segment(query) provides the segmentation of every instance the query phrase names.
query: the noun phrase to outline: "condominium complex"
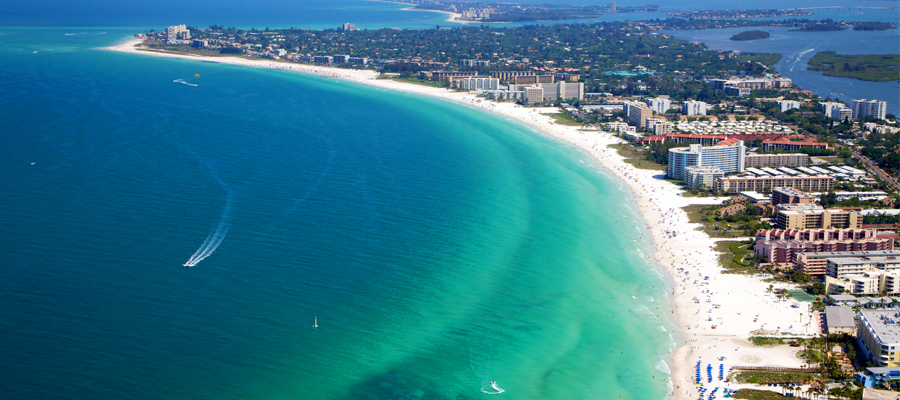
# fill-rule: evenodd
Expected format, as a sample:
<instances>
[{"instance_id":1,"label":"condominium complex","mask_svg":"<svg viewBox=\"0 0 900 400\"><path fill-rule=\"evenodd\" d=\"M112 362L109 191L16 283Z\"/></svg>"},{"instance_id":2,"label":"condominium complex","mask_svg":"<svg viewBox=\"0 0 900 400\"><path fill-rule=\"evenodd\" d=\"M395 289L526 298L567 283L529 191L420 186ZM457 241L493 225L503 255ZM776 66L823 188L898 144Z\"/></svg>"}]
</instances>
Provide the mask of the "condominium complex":
<instances>
[{"instance_id":1,"label":"condominium complex","mask_svg":"<svg viewBox=\"0 0 900 400\"><path fill-rule=\"evenodd\" d=\"M539 103L545 101L550 101L572 99L576 99L580 100L584 98L584 83L574 83L562 81L555 83L541 83L530 85L509 85L508 90L510 97L519 98L523 98L529 103Z\"/></svg>"},{"instance_id":2,"label":"condominium complex","mask_svg":"<svg viewBox=\"0 0 900 400\"><path fill-rule=\"evenodd\" d=\"M842 306L827 306L825 309L825 318L828 334L847 333L855 336L856 332L856 325L853 312L850 307Z\"/></svg>"},{"instance_id":3,"label":"condominium complex","mask_svg":"<svg viewBox=\"0 0 900 400\"><path fill-rule=\"evenodd\" d=\"M454 84L461 89L468 90L499 90L500 86L499 79L493 78L477 77L479 78L468 78L454 79Z\"/></svg>"},{"instance_id":4,"label":"condominium complex","mask_svg":"<svg viewBox=\"0 0 900 400\"><path fill-rule=\"evenodd\" d=\"M656 99L651 99L647 100L647 103L654 113L663 114L671 108L671 101L668 99L658 98L654 98Z\"/></svg>"},{"instance_id":5,"label":"condominium complex","mask_svg":"<svg viewBox=\"0 0 900 400\"><path fill-rule=\"evenodd\" d=\"M809 162L809 155L801 153L777 154L759 154L753 153L745 156L745 167L749 168L754 167L806 167Z\"/></svg>"},{"instance_id":6,"label":"condominium complex","mask_svg":"<svg viewBox=\"0 0 900 400\"><path fill-rule=\"evenodd\" d=\"M645 121L646 129L651 132L655 135L662 135L671 134L674 129L674 124L671 122L664 119L651 117Z\"/></svg>"},{"instance_id":7,"label":"condominium complex","mask_svg":"<svg viewBox=\"0 0 900 400\"><path fill-rule=\"evenodd\" d=\"M882 367L895 367L900 366L900 312L896 308L886 310L861 310L857 317L857 341L865 356L877 366Z\"/></svg>"},{"instance_id":8,"label":"condominium complex","mask_svg":"<svg viewBox=\"0 0 900 400\"><path fill-rule=\"evenodd\" d=\"M775 103L779 106L781 112L785 112L791 109L799 109L801 103L798 101L784 100L780 100Z\"/></svg>"},{"instance_id":9,"label":"condominium complex","mask_svg":"<svg viewBox=\"0 0 900 400\"><path fill-rule=\"evenodd\" d=\"M752 89L785 88L789 88L792 84L792 79L780 77L778 78L755 78L733 79L713 79L709 80L709 85L711 89L723 90L727 87L732 87Z\"/></svg>"},{"instance_id":10,"label":"condominium complex","mask_svg":"<svg viewBox=\"0 0 900 400\"><path fill-rule=\"evenodd\" d=\"M810 195L806 193L796 189L785 187L779 187L772 190L771 204L775 205L784 204L815 204L818 197Z\"/></svg>"},{"instance_id":11,"label":"condominium complex","mask_svg":"<svg viewBox=\"0 0 900 400\"><path fill-rule=\"evenodd\" d=\"M512 84L521 85L527 85L545 83L554 83L554 77L551 75L523 75L521 76L516 76L511 78L510 81Z\"/></svg>"},{"instance_id":12,"label":"condominium complex","mask_svg":"<svg viewBox=\"0 0 900 400\"><path fill-rule=\"evenodd\" d=\"M724 173L729 173L742 172L744 169L744 154L745 148L742 141L738 141L727 145L705 146L698 144L691 144L689 147L669 149L668 158L667 176L674 179L685 180L685 168L692 166L697 166L706 167L713 166L717 167Z\"/></svg>"},{"instance_id":13,"label":"condominium complex","mask_svg":"<svg viewBox=\"0 0 900 400\"><path fill-rule=\"evenodd\" d=\"M811 276L824 276L827 271L827 259L869 257L900 257L900 250L882 249L878 250L854 251L833 251L821 252L815 251L793 252L793 261L796 266L805 273ZM893 246L892 239L889 246Z\"/></svg>"},{"instance_id":14,"label":"condominium complex","mask_svg":"<svg viewBox=\"0 0 900 400\"><path fill-rule=\"evenodd\" d=\"M891 256L883 257L867 257L858 257L828 258L826 266L826 275L830 277L842 279L852 275L859 275L863 273L876 272L891 272L900 270L900 257Z\"/></svg>"},{"instance_id":15,"label":"condominium complex","mask_svg":"<svg viewBox=\"0 0 900 400\"><path fill-rule=\"evenodd\" d=\"M857 229L861 226L862 219L856 211L852 211L836 209L824 209L818 206L801 209L796 208L784 209L780 209L776 212L775 219L775 227L779 229L797 229L820 228L844 228Z\"/></svg>"},{"instance_id":16,"label":"condominium complex","mask_svg":"<svg viewBox=\"0 0 900 400\"><path fill-rule=\"evenodd\" d=\"M757 176L755 177L724 177L716 180L714 189L719 192L726 193L733 193L755 191L760 192L766 189L770 190L777 187L787 187L794 188L810 192L825 192L832 191L834 187L835 178L828 176L805 176L801 177L783 176Z\"/></svg>"},{"instance_id":17,"label":"condominium complex","mask_svg":"<svg viewBox=\"0 0 900 400\"><path fill-rule=\"evenodd\" d=\"M859 120L866 116L870 116L884 120L886 113L886 101L859 99L852 101L851 105L852 119Z\"/></svg>"},{"instance_id":18,"label":"condominium complex","mask_svg":"<svg viewBox=\"0 0 900 400\"><path fill-rule=\"evenodd\" d=\"M190 39L190 30L186 28L186 27L183 23L182 25L170 26L166 28L166 40L170 42L174 41L179 39L186 40Z\"/></svg>"},{"instance_id":19,"label":"condominium complex","mask_svg":"<svg viewBox=\"0 0 900 400\"><path fill-rule=\"evenodd\" d=\"M684 180L686 184L695 189L704 188L713 188L716 179L724 176L724 173L721 168L714 166L689 166L684 169Z\"/></svg>"},{"instance_id":20,"label":"condominium complex","mask_svg":"<svg viewBox=\"0 0 900 400\"><path fill-rule=\"evenodd\" d=\"M652 110L648 107L639 103L625 103L624 109L629 119L629 124L638 127L642 129L646 128L646 122L652 115Z\"/></svg>"},{"instance_id":21,"label":"condominium complex","mask_svg":"<svg viewBox=\"0 0 900 400\"><path fill-rule=\"evenodd\" d=\"M683 102L682 107L682 113L689 116L696 115L706 115L707 109L707 104L699 101L692 100Z\"/></svg>"},{"instance_id":22,"label":"condominium complex","mask_svg":"<svg viewBox=\"0 0 900 400\"><path fill-rule=\"evenodd\" d=\"M828 144L823 142L817 142L814 138L796 137L780 137L782 138L775 139L763 140L762 145L762 149L765 151L790 151L795 152L804 147L810 147L818 149L829 149Z\"/></svg>"}]
</instances>

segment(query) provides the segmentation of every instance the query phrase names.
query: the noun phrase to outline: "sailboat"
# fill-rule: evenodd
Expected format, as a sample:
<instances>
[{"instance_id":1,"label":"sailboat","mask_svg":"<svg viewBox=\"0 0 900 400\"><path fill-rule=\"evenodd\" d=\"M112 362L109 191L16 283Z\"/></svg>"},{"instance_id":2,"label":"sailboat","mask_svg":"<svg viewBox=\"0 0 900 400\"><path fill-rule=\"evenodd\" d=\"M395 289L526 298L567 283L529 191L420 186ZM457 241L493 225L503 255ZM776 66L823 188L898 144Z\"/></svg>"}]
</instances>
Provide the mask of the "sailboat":
<instances>
[{"instance_id":1,"label":"sailboat","mask_svg":"<svg viewBox=\"0 0 900 400\"><path fill-rule=\"evenodd\" d=\"M313 328L318 328L317 317L318 316L314 317L315 318Z\"/></svg>"}]
</instances>

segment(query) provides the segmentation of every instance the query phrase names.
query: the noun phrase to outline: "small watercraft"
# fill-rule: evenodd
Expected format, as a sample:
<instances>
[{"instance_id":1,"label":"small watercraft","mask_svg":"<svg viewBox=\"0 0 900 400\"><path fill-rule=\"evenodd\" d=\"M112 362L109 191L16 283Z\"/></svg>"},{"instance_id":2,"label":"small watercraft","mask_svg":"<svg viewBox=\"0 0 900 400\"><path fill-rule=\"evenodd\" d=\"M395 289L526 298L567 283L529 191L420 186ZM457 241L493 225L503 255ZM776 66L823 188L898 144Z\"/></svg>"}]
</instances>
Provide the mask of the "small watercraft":
<instances>
[{"instance_id":1,"label":"small watercraft","mask_svg":"<svg viewBox=\"0 0 900 400\"><path fill-rule=\"evenodd\" d=\"M317 317L318 316L314 317L314 323L313 328L317 328L318 326L317 321Z\"/></svg>"}]
</instances>

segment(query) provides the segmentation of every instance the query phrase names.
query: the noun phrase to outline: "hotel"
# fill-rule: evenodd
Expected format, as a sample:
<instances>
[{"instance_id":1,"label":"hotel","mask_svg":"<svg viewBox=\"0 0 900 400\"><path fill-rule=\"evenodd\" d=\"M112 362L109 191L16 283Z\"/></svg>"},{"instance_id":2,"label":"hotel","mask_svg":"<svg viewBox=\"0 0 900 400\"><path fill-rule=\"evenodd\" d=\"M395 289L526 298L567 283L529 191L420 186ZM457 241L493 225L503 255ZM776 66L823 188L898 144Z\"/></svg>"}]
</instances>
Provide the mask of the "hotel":
<instances>
[{"instance_id":1,"label":"hotel","mask_svg":"<svg viewBox=\"0 0 900 400\"><path fill-rule=\"evenodd\" d=\"M742 141L737 141L731 144L705 147L699 144L692 144L684 148L675 148L669 149L668 158L667 176L674 179L685 180L685 168L692 166L709 167L717 167L724 173L735 173L744 171L744 156L745 148Z\"/></svg>"},{"instance_id":2,"label":"hotel","mask_svg":"<svg viewBox=\"0 0 900 400\"><path fill-rule=\"evenodd\" d=\"M865 356L878 367L895 367L900 366L900 311L893 309L891 310L861 310L857 317L857 341Z\"/></svg>"}]
</instances>

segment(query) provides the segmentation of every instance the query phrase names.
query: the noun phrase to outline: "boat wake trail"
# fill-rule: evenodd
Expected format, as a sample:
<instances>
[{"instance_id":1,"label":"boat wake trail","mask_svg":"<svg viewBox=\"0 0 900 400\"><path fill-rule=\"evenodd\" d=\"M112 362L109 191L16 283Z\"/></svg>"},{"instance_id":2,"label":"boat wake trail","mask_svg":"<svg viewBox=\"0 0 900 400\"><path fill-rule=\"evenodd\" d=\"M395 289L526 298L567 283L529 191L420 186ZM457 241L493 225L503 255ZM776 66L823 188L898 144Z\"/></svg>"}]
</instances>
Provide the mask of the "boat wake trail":
<instances>
[{"instance_id":1,"label":"boat wake trail","mask_svg":"<svg viewBox=\"0 0 900 400\"><path fill-rule=\"evenodd\" d=\"M197 87L200 85L198 84L190 83L185 81L182 79L176 79L172 81L175 83L179 83L190 86Z\"/></svg>"},{"instance_id":2,"label":"boat wake trail","mask_svg":"<svg viewBox=\"0 0 900 400\"><path fill-rule=\"evenodd\" d=\"M490 384L486 385L481 388L481 392L485 394L493 395L500 394L505 392L505 390L499 387L496 383L497 382L491 382Z\"/></svg>"},{"instance_id":3,"label":"boat wake trail","mask_svg":"<svg viewBox=\"0 0 900 400\"><path fill-rule=\"evenodd\" d=\"M232 205L232 192L229 188L217 173L213 172L213 177L223 188L226 192L226 204L219 222L216 227L212 230L210 234L195 252L182 266L192 267L208 257L216 250L225 238L229 229L228 220Z\"/></svg>"}]
</instances>

